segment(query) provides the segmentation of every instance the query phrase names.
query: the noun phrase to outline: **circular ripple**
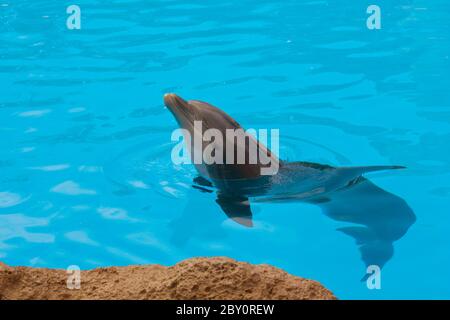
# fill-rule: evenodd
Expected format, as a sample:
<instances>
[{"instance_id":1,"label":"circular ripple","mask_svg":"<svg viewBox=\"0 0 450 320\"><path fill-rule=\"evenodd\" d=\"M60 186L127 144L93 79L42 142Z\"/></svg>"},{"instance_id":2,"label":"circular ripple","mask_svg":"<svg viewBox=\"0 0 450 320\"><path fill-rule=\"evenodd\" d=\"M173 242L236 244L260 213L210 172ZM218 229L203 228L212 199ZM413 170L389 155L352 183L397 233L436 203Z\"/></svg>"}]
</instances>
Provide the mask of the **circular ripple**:
<instances>
[{"instance_id":1,"label":"circular ripple","mask_svg":"<svg viewBox=\"0 0 450 320\"><path fill-rule=\"evenodd\" d=\"M110 163L105 166L105 173L107 177L124 190L132 188L135 190L152 190L164 196L174 198L183 198L190 187L196 174L195 168L191 165L175 165L171 159L171 153L175 143L161 143L156 140L151 140L131 147L121 153Z\"/></svg>"},{"instance_id":2,"label":"circular ripple","mask_svg":"<svg viewBox=\"0 0 450 320\"><path fill-rule=\"evenodd\" d=\"M182 198L186 197L187 191L192 187L193 179L198 175L193 165L186 164L178 165L174 164L171 159L172 148L175 146L176 142L161 143L161 139L154 138L154 139L133 146L128 148L122 152L110 163L105 166L105 174L115 185L120 186L120 192L133 192L137 190L151 190L163 196L173 198ZM329 164L343 165L350 162L346 157L334 151L327 147L305 139L282 135L280 138L280 158L286 161L308 161Z\"/></svg>"}]
</instances>

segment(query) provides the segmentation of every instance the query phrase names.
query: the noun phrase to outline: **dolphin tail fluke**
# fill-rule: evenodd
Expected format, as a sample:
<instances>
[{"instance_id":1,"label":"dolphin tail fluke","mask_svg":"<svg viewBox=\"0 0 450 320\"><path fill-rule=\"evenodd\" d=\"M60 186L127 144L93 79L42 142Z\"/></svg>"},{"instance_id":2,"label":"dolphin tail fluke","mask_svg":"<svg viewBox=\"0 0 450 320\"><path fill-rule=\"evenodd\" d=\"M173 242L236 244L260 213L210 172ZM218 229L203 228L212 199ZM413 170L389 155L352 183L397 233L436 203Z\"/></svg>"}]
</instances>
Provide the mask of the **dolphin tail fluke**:
<instances>
[{"instance_id":1,"label":"dolphin tail fluke","mask_svg":"<svg viewBox=\"0 0 450 320\"><path fill-rule=\"evenodd\" d=\"M234 221L244 226L249 227L253 227L252 214L249 200L247 197L231 195L225 195L219 193L216 201L227 216Z\"/></svg>"},{"instance_id":2,"label":"dolphin tail fluke","mask_svg":"<svg viewBox=\"0 0 450 320\"><path fill-rule=\"evenodd\" d=\"M385 264L393 255L394 250L392 241L386 240L381 238L371 230L366 227L345 227L336 229L354 238L358 246L360 251L361 257L366 266L366 267L373 265L377 266L381 269ZM369 275L366 274L360 281L366 281Z\"/></svg>"}]
</instances>

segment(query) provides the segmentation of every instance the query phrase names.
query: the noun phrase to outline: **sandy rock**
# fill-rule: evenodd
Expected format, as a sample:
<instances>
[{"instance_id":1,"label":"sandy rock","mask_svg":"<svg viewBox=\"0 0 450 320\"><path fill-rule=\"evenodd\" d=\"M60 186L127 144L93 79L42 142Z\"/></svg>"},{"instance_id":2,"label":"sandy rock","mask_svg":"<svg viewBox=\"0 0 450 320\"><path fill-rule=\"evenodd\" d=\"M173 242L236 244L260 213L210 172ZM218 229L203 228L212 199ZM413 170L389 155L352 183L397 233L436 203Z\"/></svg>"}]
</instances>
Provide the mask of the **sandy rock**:
<instances>
[{"instance_id":1,"label":"sandy rock","mask_svg":"<svg viewBox=\"0 0 450 320\"><path fill-rule=\"evenodd\" d=\"M267 265L254 265L227 258L219 257L215 258L193 258L185 260L171 267L166 267L158 265L150 265L102 268L81 272L81 289L69 290L66 285L67 275L65 270L31 268L25 267L9 267L4 264L0 263L0 299L335 299L334 295L318 282L293 276L277 268Z\"/></svg>"},{"instance_id":2,"label":"sandy rock","mask_svg":"<svg viewBox=\"0 0 450 320\"><path fill-rule=\"evenodd\" d=\"M10 267L5 264L1 262L0 263L0 271L4 271L10 269Z\"/></svg>"}]
</instances>

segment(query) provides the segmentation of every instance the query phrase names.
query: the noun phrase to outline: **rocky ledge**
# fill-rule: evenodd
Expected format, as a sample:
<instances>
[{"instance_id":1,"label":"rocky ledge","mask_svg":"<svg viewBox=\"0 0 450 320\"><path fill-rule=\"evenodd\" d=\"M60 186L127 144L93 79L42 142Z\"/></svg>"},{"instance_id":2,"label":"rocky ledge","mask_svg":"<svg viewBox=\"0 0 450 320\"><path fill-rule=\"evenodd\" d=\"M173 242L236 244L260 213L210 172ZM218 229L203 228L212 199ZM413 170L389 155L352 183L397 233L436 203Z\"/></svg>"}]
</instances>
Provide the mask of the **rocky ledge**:
<instances>
[{"instance_id":1,"label":"rocky ledge","mask_svg":"<svg viewBox=\"0 0 450 320\"><path fill-rule=\"evenodd\" d=\"M136 266L100 268L81 272L81 289L67 289L67 274L65 270L22 267L11 267L0 263L0 299L133 299L335 299L334 295L318 282L294 276L270 265L254 265L247 263L239 262L229 258L217 257L213 258L191 258L169 267L157 265L140 265Z\"/></svg>"}]
</instances>

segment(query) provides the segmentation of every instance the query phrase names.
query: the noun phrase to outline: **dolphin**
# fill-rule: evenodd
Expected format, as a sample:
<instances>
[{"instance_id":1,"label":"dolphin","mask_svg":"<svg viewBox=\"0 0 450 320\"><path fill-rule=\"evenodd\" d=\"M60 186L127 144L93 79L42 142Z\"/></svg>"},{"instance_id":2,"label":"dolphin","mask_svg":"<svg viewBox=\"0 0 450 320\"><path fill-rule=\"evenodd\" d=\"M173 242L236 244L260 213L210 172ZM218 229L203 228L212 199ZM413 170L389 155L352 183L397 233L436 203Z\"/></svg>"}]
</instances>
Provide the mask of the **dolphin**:
<instances>
[{"instance_id":1,"label":"dolphin","mask_svg":"<svg viewBox=\"0 0 450 320\"><path fill-rule=\"evenodd\" d=\"M334 220L353 223L354 225L337 229L354 238L359 247L362 259L367 266L374 264L381 268L393 255L393 242L401 238L415 221L416 217L411 209L403 199L380 188L362 175L366 173L383 170L402 169L406 167L394 165L339 167L309 162L287 162L280 159L265 146L249 135L243 144L234 146L235 150L244 148L246 159L250 159L248 153L252 146L267 158L254 164L246 163L242 164L210 163L201 162L194 164L199 174L194 180L193 187L201 191L216 194L216 202L227 216L238 223L247 227L253 226L252 217L251 202L304 202L319 206L325 215ZM164 94L164 103L173 115L181 128L193 135L202 135L207 129L216 129L225 136L228 129L243 129L237 122L222 110L208 103L196 100L186 100L173 93ZM268 161L277 165L278 170L272 174L261 174L261 169L267 166ZM197 131L193 121L202 121L202 132ZM197 147L192 142L188 147L192 155ZM207 143L201 143L200 148L204 149Z\"/></svg>"}]
</instances>

